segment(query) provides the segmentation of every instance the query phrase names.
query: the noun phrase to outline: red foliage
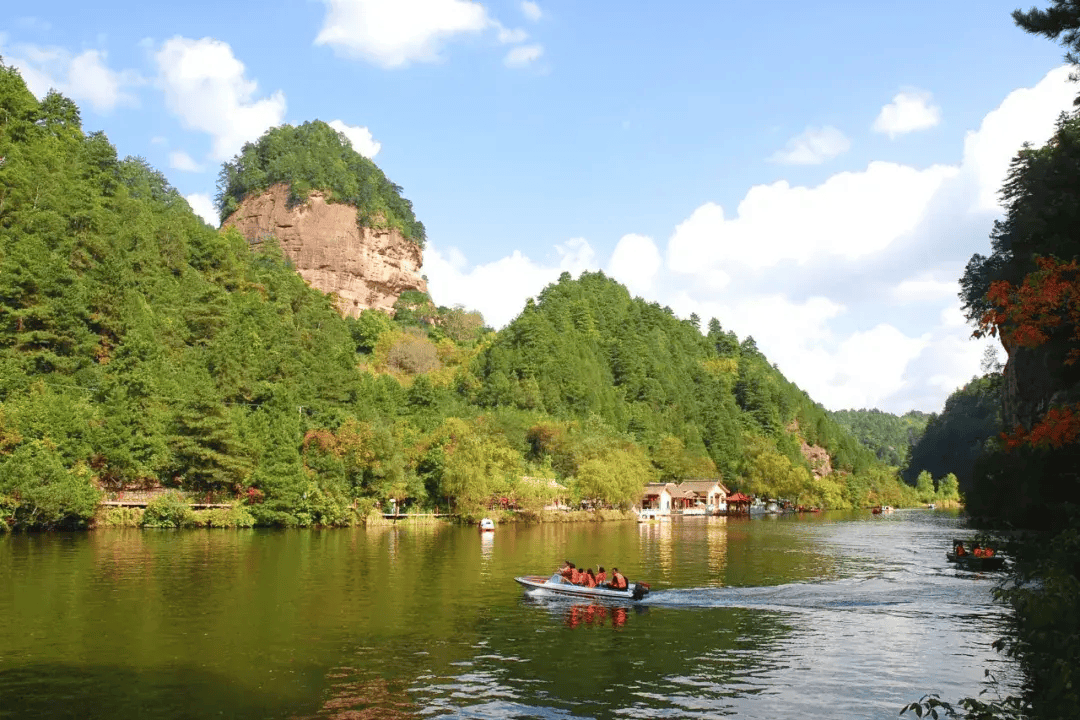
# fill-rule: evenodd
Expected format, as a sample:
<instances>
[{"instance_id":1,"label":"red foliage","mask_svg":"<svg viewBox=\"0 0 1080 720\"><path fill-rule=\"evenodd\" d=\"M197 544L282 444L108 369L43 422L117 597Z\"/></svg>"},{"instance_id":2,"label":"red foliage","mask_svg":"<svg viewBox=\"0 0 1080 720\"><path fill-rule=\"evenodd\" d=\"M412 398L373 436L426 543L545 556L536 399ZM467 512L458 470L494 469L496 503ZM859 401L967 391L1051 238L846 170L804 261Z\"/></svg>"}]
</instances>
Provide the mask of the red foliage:
<instances>
[{"instance_id":1,"label":"red foliage","mask_svg":"<svg viewBox=\"0 0 1080 720\"><path fill-rule=\"evenodd\" d=\"M1002 433L1001 437L1009 448L1014 448L1024 444L1045 448L1049 447L1060 448L1065 445L1075 443L1080 436L1080 404L1050 409L1043 418L1029 430L1018 425L1012 433Z\"/></svg>"},{"instance_id":2,"label":"red foliage","mask_svg":"<svg viewBox=\"0 0 1080 720\"><path fill-rule=\"evenodd\" d=\"M975 336L999 335L1006 346L1036 347L1048 341L1052 332L1061 328L1069 331L1068 339L1080 343L1080 264L1075 260L1069 263L1064 263L1054 258L1037 258L1039 269L1028 275L1019 288L1006 281L993 282L986 297L994 306L980 320ZM1073 347L1064 363L1073 365L1080 357L1080 347Z\"/></svg>"},{"instance_id":3,"label":"red foliage","mask_svg":"<svg viewBox=\"0 0 1080 720\"><path fill-rule=\"evenodd\" d=\"M1064 361L1066 365L1074 364L1080 357L1080 266L1076 260L1066 263L1054 258L1037 258L1038 270L1028 275L1018 288L1005 280L991 284L987 297L994 307L983 316L975 333L977 337L998 335L1005 346L1033 348L1047 342L1051 336L1064 331L1068 335L1059 335L1074 343ZM1077 442L1080 435L1080 405L1051 408L1030 430L1017 426L1012 433L1002 433L1001 438L1010 449L1026 444L1035 447L1059 447Z\"/></svg>"}]
</instances>

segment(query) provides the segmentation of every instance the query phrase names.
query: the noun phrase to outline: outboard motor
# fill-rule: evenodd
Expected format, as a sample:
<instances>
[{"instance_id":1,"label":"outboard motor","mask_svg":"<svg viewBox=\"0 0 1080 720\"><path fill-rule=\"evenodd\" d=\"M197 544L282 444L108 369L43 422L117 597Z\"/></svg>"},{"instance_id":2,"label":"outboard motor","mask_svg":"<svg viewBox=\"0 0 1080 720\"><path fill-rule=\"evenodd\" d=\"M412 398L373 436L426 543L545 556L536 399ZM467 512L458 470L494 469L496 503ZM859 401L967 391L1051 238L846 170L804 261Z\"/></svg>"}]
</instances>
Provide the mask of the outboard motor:
<instances>
[{"instance_id":1,"label":"outboard motor","mask_svg":"<svg viewBox=\"0 0 1080 720\"><path fill-rule=\"evenodd\" d=\"M633 585L632 599L637 600L641 600L649 591L649 584L638 582Z\"/></svg>"}]
</instances>

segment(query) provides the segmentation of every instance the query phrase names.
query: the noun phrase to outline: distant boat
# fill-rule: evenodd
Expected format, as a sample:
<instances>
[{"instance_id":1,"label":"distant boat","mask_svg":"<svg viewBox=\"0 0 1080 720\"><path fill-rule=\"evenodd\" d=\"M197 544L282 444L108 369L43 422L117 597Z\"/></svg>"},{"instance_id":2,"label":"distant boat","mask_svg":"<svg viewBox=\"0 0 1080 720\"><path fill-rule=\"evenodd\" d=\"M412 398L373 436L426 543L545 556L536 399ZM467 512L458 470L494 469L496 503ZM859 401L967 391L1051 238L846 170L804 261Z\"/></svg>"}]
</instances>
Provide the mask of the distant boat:
<instances>
[{"instance_id":1,"label":"distant boat","mask_svg":"<svg viewBox=\"0 0 1080 720\"><path fill-rule=\"evenodd\" d=\"M489 518L483 518L479 524L479 528L481 532L493 532L495 529L495 525L493 521Z\"/></svg>"}]
</instances>

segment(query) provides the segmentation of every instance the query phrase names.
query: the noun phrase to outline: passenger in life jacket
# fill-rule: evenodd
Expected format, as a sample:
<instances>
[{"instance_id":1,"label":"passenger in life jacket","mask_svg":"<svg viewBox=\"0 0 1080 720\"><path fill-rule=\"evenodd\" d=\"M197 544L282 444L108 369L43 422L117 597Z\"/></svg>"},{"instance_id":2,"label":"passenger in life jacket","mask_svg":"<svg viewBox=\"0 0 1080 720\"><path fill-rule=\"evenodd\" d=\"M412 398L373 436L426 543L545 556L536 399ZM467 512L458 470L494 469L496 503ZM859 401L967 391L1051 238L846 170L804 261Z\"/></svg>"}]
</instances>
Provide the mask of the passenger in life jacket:
<instances>
[{"instance_id":1,"label":"passenger in life jacket","mask_svg":"<svg viewBox=\"0 0 1080 720\"><path fill-rule=\"evenodd\" d=\"M983 549L981 547L977 542L973 547L972 552L973 557L983 557L984 555Z\"/></svg>"},{"instance_id":2,"label":"passenger in life jacket","mask_svg":"<svg viewBox=\"0 0 1080 720\"><path fill-rule=\"evenodd\" d=\"M984 557L993 557L995 553L995 551L991 548L985 548L984 551Z\"/></svg>"},{"instance_id":3,"label":"passenger in life jacket","mask_svg":"<svg viewBox=\"0 0 1080 720\"><path fill-rule=\"evenodd\" d=\"M589 588L595 588L597 585L596 578L593 572L592 568L588 568L582 575L583 585Z\"/></svg>"},{"instance_id":4,"label":"passenger in life jacket","mask_svg":"<svg viewBox=\"0 0 1080 720\"><path fill-rule=\"evenodd\" d=\"M583 573L577 568L572 566L571 582L576 585L580 585L583 584Z\"/></svg>"},{"instance_id":5,"label":"passenger in life jacket","mask_svg":"<svg viewBox=\"0 0 1080 720\"><path fill-rule=\"evenodd\" d=\"M955 547L955 553L958 557L967 555L967 552L964 546L963 542L958 542Z\"/></svg>"},{"instance_id":6,"label":"passenger in life jacket","mask_svg":"<svg viewBox=\"0 0 1080 720\"><path fill-rule=\"evenodd\" d=\"M564 565L560 569L560 574L566 582L572 582L573 573L575 568L574 563L568 561L564 561Z\"/></svg>"},{"instance_id":7,"label":"passenger in life jacket","mask_svg":"<svg viewBox=\"0 0 1080 720\"><path fill-rule=\"evenodd\" d=\"M596 584L598 586L602 586L606 583L607 579L607 575L603 566L599 566L598 571L595 576Z\"/></svg>"},{"instance_id":8,"label":"passenger in life jacket","mask_svg":"<svg viewBox=\"0 0 1080 720\"><path fill-rule=\"evenodd\" d=\"M619 572L618 568L613 568L612 573L612 581L608 586L617 590L624 590L628 588L628 583L625 577Z\"/></svg>"}]
</instances>

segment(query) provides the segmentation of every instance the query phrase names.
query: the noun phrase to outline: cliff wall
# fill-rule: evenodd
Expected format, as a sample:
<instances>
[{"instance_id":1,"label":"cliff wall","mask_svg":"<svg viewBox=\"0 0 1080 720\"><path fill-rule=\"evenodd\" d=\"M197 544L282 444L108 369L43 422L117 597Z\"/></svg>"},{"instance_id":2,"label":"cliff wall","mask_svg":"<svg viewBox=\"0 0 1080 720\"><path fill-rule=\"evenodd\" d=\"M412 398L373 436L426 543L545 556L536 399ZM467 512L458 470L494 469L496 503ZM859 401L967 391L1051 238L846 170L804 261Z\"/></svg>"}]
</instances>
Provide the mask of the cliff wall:
<instances>
[{"instance_id":1,"label":"cliff wall","mask_svg":"<svg viewBox=\"0 0 1080 720\"><path fill-rule=\"evenodd\" d=\"M423 260L422 249L395 230L376 229L357 226L357 209L349 205L328 203L322 193L313 192L305 203L289 208L287 185L279 184L260 194L245 198L236 211L225 220L224 225L236 227L252 245L258 245L270 236L276 237L283 251L292 261L301 277L313 287L327 293L337 294L339 310L345 315L356 316L364 309L379 309L390 312L400 293L411 290L427 293L427 285L420 273Z\"/></svg>"}]
</instances>

